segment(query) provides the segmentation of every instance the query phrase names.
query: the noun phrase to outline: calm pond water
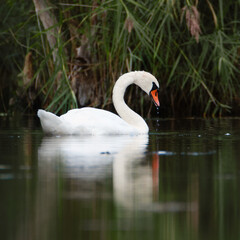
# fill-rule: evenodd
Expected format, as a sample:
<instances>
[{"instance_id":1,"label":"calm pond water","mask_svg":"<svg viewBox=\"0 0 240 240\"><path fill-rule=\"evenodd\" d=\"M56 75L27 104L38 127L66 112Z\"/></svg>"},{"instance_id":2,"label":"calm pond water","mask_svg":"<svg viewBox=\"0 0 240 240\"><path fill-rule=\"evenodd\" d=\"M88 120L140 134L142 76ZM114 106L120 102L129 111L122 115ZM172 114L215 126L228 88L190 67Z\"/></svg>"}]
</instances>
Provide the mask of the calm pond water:
<instances>
[{"instance_id":1,"label":"calm pond water","mask_svg":"<svg viewBox=\"0 0 240 240\"><path fill-rule=\"evenodd\" d=\"M151 132L149 136L132 137L128 136L82 137L46 137L42 133L38 119L30 117L12 118L0 117L0 126L0 239L9 240L82 239L87 240L162 239L167 240L206 239L240 239L240 119L212 119L156 120L149 121Z\"/></svg>"}]
</instances>

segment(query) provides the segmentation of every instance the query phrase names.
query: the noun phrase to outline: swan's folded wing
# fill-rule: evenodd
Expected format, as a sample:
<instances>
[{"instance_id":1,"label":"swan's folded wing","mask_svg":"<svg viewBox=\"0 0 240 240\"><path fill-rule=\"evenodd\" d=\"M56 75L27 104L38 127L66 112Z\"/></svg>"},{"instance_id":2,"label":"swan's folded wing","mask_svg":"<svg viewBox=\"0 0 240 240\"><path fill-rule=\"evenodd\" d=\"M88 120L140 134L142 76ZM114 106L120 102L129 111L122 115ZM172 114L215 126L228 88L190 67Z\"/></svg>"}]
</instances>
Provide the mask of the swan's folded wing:
<instances>
[{"instance_id":1,"label":"swan's folded wing","mask_svg":"<svg viewBox=\"0 0 240 240\"><path fill-rule=\"evenodd\" d=\"M121 134L136 134L137 130L122 119L117 115L111 112L105 110L93 108L85 107L87 108L75 109L71 110L65 114L59 117L66 125L68 125L72 127L73 134L77 134L79 135L83 134L98 135Z\"/></svg>"}]
</instances>

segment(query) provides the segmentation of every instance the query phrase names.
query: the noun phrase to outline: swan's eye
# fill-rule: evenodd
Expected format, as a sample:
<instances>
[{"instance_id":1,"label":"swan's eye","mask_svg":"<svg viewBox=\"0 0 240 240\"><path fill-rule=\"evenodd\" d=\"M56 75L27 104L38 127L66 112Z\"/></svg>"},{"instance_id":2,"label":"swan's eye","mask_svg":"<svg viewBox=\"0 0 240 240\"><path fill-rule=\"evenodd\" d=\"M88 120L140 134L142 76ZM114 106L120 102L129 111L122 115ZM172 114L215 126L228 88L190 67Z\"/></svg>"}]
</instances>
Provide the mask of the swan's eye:
<instances>
[{"instance_id":1,"label":"swan's eye","mask_svg":"<svg viewBox=\"0 0 240 240\"><path fill-rule=\"evenodd\" d=\"M151 91L157 89L159 89L155 82L152 82L152 87Z\"/></svg>"}]
</instances>

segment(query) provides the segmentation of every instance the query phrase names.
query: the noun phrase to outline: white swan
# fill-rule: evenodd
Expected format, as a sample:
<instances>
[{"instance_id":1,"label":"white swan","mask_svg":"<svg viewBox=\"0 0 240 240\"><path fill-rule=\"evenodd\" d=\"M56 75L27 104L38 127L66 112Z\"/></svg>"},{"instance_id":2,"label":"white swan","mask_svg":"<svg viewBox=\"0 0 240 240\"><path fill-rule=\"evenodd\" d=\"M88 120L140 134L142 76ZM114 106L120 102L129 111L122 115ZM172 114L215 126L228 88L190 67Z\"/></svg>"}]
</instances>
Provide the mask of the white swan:
<instances>
[{"instance_id":1,"label":"white swan","mask_svg":"<svg viewBox=\"0 0 240 240\"><path fill-rule=\"evenodd\" d=\"M142 71L136 71L123 74L116 82L113 91L113 97L112 97L114 106L119 116L108 111L89 107L85 107L80 109L73 109L64 114L59 117L52 113L40 109L37 114L40 119L43 130L46 134L61 135L86 135L129 134L148 134L149 129L143 118L128 107L124 100L124 94L127 87L132 84L136 84L144 91L151 96L154 103L158 108L160 105L158 92L159 88L159 84L156 78L150 73Z\"/></svg>"}]
</instances>

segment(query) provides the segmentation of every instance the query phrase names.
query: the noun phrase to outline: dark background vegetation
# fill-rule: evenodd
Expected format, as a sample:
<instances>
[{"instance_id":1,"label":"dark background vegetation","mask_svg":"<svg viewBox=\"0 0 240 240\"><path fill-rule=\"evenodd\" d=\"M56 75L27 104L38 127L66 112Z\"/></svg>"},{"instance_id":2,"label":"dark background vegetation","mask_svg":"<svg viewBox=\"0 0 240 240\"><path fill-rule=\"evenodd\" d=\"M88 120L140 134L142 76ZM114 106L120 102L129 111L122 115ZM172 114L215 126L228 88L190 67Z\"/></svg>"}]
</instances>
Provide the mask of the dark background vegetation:
<instances>
[{"instance_id":1,"label":"dark background vegetation","mask_svg":"<svg viewBox=\"0 0 240 240\"><path fill-rule=\"evenodd\" d=\"M161 86L161 116L206 116L239 115L240 111L239 79L240 35L240 1L206 0L199 1L151 0L144 1L124 0L95 0L91 1L63 0L48 1L42 0L6 0L1 3L0 10L0 113L35 113L38 108L44 108L57 113L65 112L70 108L90 106L108 109L112 110L111 93L115 81L122 74L129 71L140 70L149 71L158 78ZM150 101L145 94L135 87L130 87L127 92L126 101L135 109L145 116L151 112Z\"/></svg>"}]
</instances>

